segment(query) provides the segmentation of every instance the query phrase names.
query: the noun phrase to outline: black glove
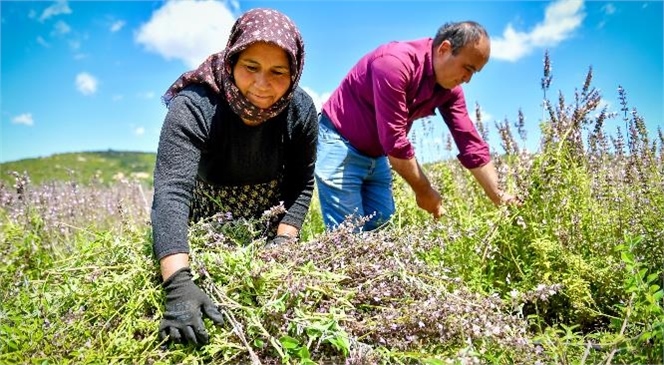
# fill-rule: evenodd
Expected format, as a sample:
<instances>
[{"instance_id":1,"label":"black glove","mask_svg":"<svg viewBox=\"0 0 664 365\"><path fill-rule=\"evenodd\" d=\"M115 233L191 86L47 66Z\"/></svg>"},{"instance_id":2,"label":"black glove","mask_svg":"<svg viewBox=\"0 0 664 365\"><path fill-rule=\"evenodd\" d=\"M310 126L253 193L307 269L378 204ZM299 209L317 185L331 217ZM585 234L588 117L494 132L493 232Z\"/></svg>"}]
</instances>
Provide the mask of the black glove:
<instances>
[{"instance_id":1,"label":"black glove","mask_svg":"<svg viewBox=\"0 0 664 365\"><path fill-rule=\"evenodd\" d=\"M159 336L162 341L167 338L175 342L191 342L195 344L204 344L208 342L209 337L206 331L202 317L203 313L218 325L223 324L223 317L216 306L206 294L193 282L190 268L186 267L177 271L163 283L166 294L165 312L159 328Z\"/></svg>"},{"instance_id":2,"label":"black glove","mask_svg":"<svg viewBox=\"0 0 664 365\"><path fill-rule=\"evenodd\" d=\"M272 239L267 245L268 247L277 246L278 246L287 242L294 239L295 238L288 235L278 235Z\"/></svg>"}]
</instances>

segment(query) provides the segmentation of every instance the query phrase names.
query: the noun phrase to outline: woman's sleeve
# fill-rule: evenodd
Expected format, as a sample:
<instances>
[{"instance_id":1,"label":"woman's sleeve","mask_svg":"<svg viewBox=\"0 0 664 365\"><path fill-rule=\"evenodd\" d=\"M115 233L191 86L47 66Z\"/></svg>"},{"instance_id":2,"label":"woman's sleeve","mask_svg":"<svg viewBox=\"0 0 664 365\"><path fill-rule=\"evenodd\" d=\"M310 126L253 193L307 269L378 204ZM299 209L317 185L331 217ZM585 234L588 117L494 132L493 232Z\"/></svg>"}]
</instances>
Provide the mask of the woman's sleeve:
<instances>
[{"instance_id":1,"label":"woman's sleeve","mask_svg":"<svg viewBox=\"0 0 664 365\"><path fill-rule=\"evenodd\" d=\"M154 177L154 195L151 216L153 231L153 247L157 260L172 254L189 252L188 237L188 224L190 205L201 152L205 144L209 130L210 118L205 115L191 97L185 91L172 99L162 128L158 147Z\"/></svg>"},{"instance_id":2,"label":"woman's sleeve","mask_svg":"<svg viewBox=\"0 0 664 365\"><path fill-rule=\"evenodd\" d=\"M314 173L318 133L318 122L316 109L310 96L299 88L293 99L295 112L289 113L288 125L291 133L291 139L286 149L285 172L283 186L284 204L287 210L286 215L282 218L281 223L285 223L300 229L309 209L314 187Z\"/></svg>"}]
</instances>

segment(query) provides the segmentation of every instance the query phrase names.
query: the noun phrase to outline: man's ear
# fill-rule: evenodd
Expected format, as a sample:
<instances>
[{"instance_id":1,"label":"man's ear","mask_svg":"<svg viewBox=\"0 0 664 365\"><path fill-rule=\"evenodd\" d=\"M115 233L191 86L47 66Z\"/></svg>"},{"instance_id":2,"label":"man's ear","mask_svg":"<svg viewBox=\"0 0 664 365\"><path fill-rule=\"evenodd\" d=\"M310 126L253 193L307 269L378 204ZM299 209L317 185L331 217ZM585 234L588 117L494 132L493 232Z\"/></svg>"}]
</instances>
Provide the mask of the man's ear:
<instances>
[{"instance_id":1,"label":"man's ear","mask_svg":"<svg viewBox=\"0 0 664 365\"><path fill-rule=\"evenodd\" d=\"M451 42L448 40L444 40L436 49L438 54L443 55L447 53L447 52L451 52L452 48Z\"/></svg>"}]
</instances>

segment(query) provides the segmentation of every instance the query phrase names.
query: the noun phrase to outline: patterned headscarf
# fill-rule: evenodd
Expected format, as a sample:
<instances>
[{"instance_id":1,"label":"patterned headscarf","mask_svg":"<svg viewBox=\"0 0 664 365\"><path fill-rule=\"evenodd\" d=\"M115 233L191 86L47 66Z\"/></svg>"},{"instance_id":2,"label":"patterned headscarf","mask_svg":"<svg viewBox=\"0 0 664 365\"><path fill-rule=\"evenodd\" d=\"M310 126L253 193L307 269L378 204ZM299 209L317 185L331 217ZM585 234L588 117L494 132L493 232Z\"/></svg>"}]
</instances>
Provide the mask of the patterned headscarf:
<instances>
[{"instance_id":1,"label":"patterned headscarf","mask_svg":"<svg viewBox=\"0 0 664 365\"><path fill-rule=\"evenodd\" d=\"M238 18L231 30L226 47L223 51L211 55L195 70L186 72L178 78L162 97L163 102L167 105L177 93L190 84L205 84L218 94L223 94L233 111L244 119L259 123L276 116L287 107L297 86L303 69L304 59L304 45L300 32L292 21L285 15L275 10L259 8L248 11ZM274 44L282 48L289 56L291 72L291 85L287 92L269 108L263 109L254 105L243 96L234 82L232 73L234 57L248 47L257 42L265 42Z\"/></svg>"}]
</instances>

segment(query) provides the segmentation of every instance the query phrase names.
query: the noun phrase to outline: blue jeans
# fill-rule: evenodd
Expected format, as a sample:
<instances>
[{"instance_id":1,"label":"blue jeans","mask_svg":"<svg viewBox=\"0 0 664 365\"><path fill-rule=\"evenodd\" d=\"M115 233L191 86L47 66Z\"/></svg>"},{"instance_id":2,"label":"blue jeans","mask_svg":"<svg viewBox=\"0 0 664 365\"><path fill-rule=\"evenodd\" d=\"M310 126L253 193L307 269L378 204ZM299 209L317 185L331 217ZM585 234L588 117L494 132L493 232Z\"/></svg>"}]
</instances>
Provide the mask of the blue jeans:
<instances>
[{"instance_id":1,"label":"blue jeans","mask_svg":"<svg viewBox=\"0 0 664 365\"><path fill-rule=\"evenodd\" d=\"M376 229L388 221L395 211L395 207L392 192L392 174L388 159L385 155L377 158L368 157L357 150L343 137L339 134L327 116L321 113L319 117L319 122L317 152L317 159L315 167L315 176L324 223L328 229L333 229L345 220L347 216L355 215L361 217L374 215L362 228L366 231Z\"/></svg>"}]
</instances>

